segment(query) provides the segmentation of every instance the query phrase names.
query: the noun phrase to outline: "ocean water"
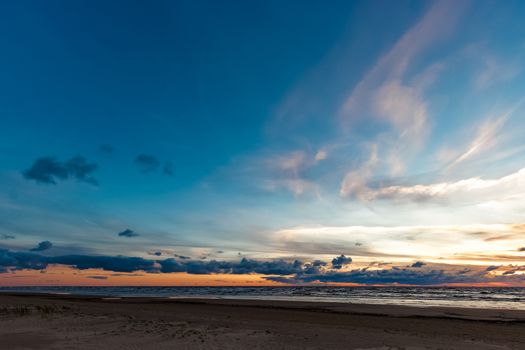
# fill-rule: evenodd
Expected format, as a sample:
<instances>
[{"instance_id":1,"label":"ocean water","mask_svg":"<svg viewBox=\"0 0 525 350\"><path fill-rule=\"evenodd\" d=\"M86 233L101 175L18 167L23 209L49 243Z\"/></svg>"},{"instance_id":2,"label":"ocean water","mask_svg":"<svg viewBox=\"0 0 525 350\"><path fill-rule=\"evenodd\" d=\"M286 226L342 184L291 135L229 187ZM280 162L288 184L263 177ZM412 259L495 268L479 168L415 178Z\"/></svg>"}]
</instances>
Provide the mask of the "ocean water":
<instances>
[{"instance_id":1,"label":"ocean water","mask_svg":"<svg viewBox=\"0 0 525 350\"><path fill-rule=\"evenodd\" d=\"M148 297L171 298L213 298L236 299L277 300L286 300L349 303L404 305L423 307L430 306L446 306L472 308L506 309L525 310L525 288L481 288L421 287L340 287L318 286L293 286L288 287L0 287L0 292L20 292L66 294L111 297Z\"/></svg>"}]
</instances>

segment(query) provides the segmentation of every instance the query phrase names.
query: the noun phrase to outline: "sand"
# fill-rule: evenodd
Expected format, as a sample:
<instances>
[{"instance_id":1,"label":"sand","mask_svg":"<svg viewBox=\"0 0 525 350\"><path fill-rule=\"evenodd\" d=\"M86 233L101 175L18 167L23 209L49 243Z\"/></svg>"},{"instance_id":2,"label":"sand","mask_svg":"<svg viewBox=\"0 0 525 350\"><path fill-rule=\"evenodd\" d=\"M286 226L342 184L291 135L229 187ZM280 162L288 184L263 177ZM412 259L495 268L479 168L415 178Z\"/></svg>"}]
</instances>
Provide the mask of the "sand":
<instances>
[{"instance_id":1,"label":"sand","mask_svg":"<svg viewBox=\"0 0 525 350\"><path fill-rule=\"evenodd\" d=\"M399 306L292 302L200 299L171 299L139 298L105 299L93 297L0 294L0 349L189 349L379 349L525 349L525 311L512 311L450 308L423 308Z\"/></svg>"}]
</instances>

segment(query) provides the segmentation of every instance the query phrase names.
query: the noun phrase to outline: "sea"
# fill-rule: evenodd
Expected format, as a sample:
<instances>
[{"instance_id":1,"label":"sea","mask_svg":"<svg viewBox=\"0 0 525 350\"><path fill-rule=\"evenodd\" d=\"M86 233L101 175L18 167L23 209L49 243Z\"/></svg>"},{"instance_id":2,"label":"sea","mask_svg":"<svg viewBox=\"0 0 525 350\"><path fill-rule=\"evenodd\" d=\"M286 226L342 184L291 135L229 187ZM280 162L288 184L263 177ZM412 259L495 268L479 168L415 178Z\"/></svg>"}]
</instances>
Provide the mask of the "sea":
<instances>
[{"instance_id":1,"label":"sea","mask_svg":"<svg viewBox=\"0 0 525 350\"><path fill-rule=\"evenodd\" d=\"M45 293L108 297L116 298L125 297L187 298L245 299L263 300L299 301L374 304L405 305L418 307L439 306L473 308L525 310L525 288L492 287L354 287L314 286L258 287L122 287L82 287L74 286L46 287L0 287L0 292Z\"/></svg>"}]
</instances>

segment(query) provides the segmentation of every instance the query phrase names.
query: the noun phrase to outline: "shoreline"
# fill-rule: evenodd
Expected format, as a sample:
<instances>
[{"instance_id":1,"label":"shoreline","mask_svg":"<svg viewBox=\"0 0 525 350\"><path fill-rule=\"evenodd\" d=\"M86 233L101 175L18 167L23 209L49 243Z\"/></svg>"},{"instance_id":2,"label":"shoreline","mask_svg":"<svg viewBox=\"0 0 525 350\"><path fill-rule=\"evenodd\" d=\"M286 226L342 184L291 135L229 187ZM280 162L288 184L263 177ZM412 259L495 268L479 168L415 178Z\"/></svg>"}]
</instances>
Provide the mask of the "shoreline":
<instances>
[{"instance_id":1,"label":"shoreline","mask_svg":"<svg viewBox=\"0 0 525 350\"><path fill-rule=\"evenodd\" d=\"M415 307L390 305L313 302L302 302L232 299L123 297L119 299L112 297L26 293L0 293L0 349L92 349L97 347L107 349L137 348L158 350L175 348L194 349L382 349L523 349L522 335L525 331L525 311L517 310L479 309L442 307Z\"/></svg>"},{"instance_id":2,"label":"shoreline","mask_svg":"<svg viewBox=\"0 0 525 350\"><path fill-rule=\"evenodd\" d=\"M221 300L263 302L304 303L310 303L322 305L359 305L399 307L423 309L438 309L443 308L448 309L483 310L495 312L525 312L525 306L519 308L515 307L519 303L512 303L511 308L506 305L492 302L491 306L486 306L491 302L488 300L474 301L469 305L462 301L457 301L453 303L440 299L421 300L418 304L418 299L409 299L402 303L396 301L401 299L375 298L371 298L355 297L351 298L345 297L338 297L326 298L315 296L291 296L269 295L227 295L213 294L207 295L203 294L189 295L147 295L140 294L134 295L104 294L99 293L85 294L80 293L60 292L25 290L17 290L13 291L0 289L0 295L39 296L62 296L69 297L111 299L155 299L178 300ZM523 291L525 294L525 287Z\"/></svg>"},{"instance_id":3,"label":"shoreline","mask_svg":"<svg viewBox=\"0 0 525 350\"><path fill-rule=\"evenodd\" d=\"M69 301L102 302L111 302L123 304L139 304L143 305L154 304L180 304L211 305L231 307L245 307L288 310L305 310L313 312L323 312L353 315L363 315L393 317L447 318L480 321L517 322L525 322L525 310L494 308L479 308L444 306L429 306L425 305L417 306L410 305L340 302L313 301L295 300L276 300L252 298L216 297L177 297L157 297L98 295L90 295L55 293L40 293L26 292L8 293L0 292L0 302L3 296L20 297L31 299L41 299Z\"/></svg>"}]
</instances>

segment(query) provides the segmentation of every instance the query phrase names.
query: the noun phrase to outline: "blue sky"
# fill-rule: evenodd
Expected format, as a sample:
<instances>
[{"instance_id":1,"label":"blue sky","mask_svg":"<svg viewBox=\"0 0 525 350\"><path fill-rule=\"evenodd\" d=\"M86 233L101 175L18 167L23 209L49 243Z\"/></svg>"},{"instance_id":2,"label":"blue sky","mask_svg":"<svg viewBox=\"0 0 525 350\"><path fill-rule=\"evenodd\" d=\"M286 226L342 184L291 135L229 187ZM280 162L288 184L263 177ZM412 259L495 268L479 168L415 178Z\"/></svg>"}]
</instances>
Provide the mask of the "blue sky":
<instances>
[{"instance_id":1,"label":"blue sky","mask_svg":"<svg viewBox=\"0 0 525 350\"><path fill-rule=\"evenodd\" d=\"M363 269L396 268L424 260L425 282L448 270L454 277L452 282L523 282L523 200L525 193L524 99L525 95L523 2L385 1L326 2L316 1L269 1L250 3L239 1L158 1L151 3L125 1L19 1L1 5L0 103L2 107L0 157L0 249L48 257L45 264L56 264L68 255L133 257L145 259L177 259L182 255L198 261L232 262L244 258L259 262L328 261L342 254L353 257L342 280L349 282ZM294 283L316 281L292 269ZM476 275L462 280L453 274L467 267ZM13 273L23 269L4 262L4 269ZM323 264L321 281L334 274ZM231 265L210 271L236 271ZM191 271L180 267L171 272ZM15 255L21 262L27 255Z\"/></svg>"}]
</instances>

